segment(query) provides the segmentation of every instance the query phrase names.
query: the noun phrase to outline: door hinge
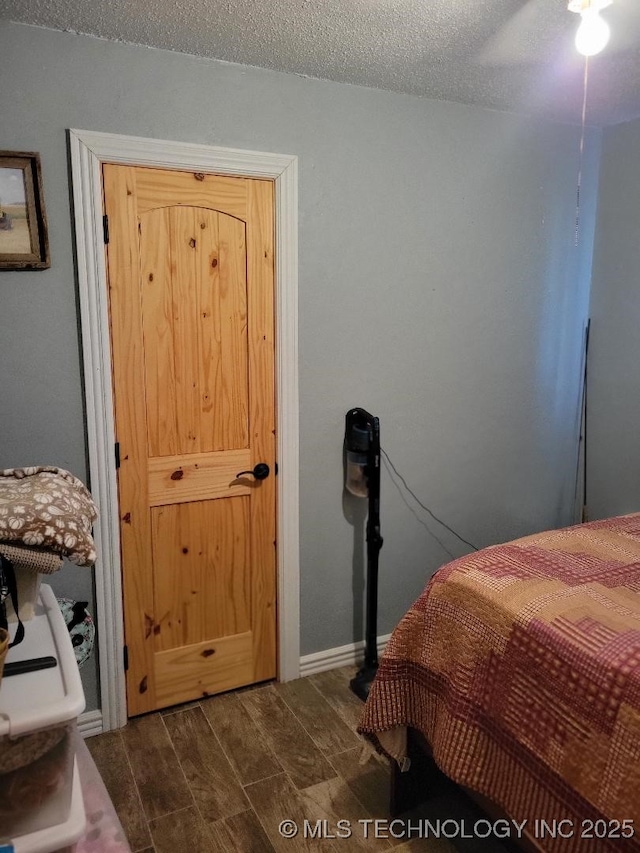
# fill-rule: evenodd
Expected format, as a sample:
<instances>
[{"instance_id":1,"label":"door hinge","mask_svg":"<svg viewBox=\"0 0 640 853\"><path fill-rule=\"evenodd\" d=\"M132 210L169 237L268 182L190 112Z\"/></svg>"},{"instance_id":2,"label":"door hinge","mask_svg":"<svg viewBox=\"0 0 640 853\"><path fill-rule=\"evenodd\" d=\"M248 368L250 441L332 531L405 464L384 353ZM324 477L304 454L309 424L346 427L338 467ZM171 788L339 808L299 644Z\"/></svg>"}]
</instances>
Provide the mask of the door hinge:
<instances>
[{"instance_id":1,"label":"door hinge","mask_svg":"<svg viewBox=\"0 0 640 853\"><path fill-rule=\"evenodd\" d=\"M115 442L114 452L115 456L115 464L116 470L120 468L120 444L119 442Z\"/></svg>"},{"instance_id":2,"label":"door hinge","mask_svg":"<svg viewBox=\"0 0 640 853\"><path fill-rule=\"evenodd\" d=\"M109 222L108 215L104 214L103 217L103 227L104 243L109 245Z\"/></svg>"},{"instance_id":3,"label":"door hinge","mask_svg":"<svg viewBox=\"0 0 640 853\"><path fill-rule=\"evenodd\" d=\"M124 670L128 672L129 666L128 649L128 645L124 645L123 650L123 654Z\"/></svg>"},{"instance_id":4,"label":"door hinge","mask_svg":"<svg viewBox=\"0 0 640 853\"><path fill-rule=\"evenodd\" d=\"M275 464L274 469L275 467L275 474L277 477L279 469L278 467L278 463L276 460Z\"/></svg>"}]
</instances>

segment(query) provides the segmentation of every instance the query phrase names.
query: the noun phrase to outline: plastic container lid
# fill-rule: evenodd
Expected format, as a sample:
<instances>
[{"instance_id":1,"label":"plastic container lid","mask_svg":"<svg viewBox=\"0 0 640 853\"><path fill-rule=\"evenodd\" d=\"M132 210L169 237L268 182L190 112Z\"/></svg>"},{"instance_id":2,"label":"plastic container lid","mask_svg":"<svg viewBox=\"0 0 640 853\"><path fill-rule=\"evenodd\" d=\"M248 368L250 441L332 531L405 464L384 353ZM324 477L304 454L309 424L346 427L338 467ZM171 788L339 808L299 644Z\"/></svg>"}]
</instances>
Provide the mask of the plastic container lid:
<instances>
[{"instance_id":1,"label":"plastic container lid","mask_svg":"<svg viewBox=\"0 0 640 853\"><path fill-rule=\"evenodd\" d=\"M85 709L85 699L75 655L67 627L51 587L42 583L34 617L25 624L25 638L20 644L9 650L5 663L53 655L58 661L58 666L50 668L3 678L0 684L0 737L7 735L16 736L74 720Z\"/></svg>"}]
</instances>

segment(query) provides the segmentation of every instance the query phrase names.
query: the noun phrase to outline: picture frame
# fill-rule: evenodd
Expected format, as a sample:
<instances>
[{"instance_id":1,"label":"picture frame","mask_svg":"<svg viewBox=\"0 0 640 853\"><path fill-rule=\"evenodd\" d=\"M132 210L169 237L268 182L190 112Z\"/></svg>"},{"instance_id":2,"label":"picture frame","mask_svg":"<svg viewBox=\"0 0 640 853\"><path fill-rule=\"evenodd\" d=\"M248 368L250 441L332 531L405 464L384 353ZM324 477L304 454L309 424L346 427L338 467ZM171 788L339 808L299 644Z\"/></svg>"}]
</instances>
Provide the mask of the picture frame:
<instances>
[{"instance_id":1,"label":"picture frame","mask_svg":"<svg viewBox=\"0 0 640 853\"><path fill-rule=\"evenodd\" d=\"M39 153L33 152L0 151L0 270L35 270L50 268L48 234Z\"/></svg>"}]
</instances>

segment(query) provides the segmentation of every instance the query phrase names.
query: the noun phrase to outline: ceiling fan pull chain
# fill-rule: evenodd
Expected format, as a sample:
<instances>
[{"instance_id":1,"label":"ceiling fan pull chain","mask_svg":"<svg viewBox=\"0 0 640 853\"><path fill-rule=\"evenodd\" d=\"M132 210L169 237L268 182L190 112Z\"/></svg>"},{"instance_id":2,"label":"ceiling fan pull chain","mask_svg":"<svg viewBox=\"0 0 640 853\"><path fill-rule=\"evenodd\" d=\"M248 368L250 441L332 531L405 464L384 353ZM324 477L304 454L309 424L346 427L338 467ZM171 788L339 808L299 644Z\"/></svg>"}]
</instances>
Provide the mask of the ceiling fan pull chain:
<instances>
[{"instance_id":1,"label":"ceiling fan pull chain","mask_svg":"<svg viewBox=\"0 0 640 853\"><path fill-rule=\"evenodd\" d=\"M575 242L575 247L579 245L580 227L581 200L580 198L582 179L582 172L584 148L586 119L586 112L588 85L588 68L589 58L585 56L583 87L583 99L581 125L581 133L579 151L579 157L576 196Z\"/></svg>"}]
</instances>

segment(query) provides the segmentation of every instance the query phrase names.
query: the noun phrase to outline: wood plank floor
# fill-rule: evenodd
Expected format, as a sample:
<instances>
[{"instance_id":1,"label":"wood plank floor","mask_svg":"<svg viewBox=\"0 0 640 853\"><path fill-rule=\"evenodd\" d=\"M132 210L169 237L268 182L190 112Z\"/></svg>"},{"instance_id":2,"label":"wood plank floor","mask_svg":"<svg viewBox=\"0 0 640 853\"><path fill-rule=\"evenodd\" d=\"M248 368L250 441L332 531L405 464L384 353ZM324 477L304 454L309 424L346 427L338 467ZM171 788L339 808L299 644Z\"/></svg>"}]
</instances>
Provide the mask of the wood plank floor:
<instances>
[{"instance_id":1,"label":"wood plank floor","mask_svg":"<svg viewBox=\"0 0 640 853\"><path fill-rule=\"evenodd\" d=\"M132 719L124 729L87 739L87 744L106 785L134 853L295 853L299 851L391 851L403 853L502 853L499 845L488 841L432 839L403 837L393 838L386 823L375 825L365 821L388 820L389 766L355 731L363 705L347 687L356 668L345 667L284 684L270 683ZM448 790L409 819L474 820L478 814L463 796ZM300 829L294 838L284 838L277 827L284 819L294 820ZM304 838L305 821L316 830L316 836Z\"/></svg>"}]
</instances>

